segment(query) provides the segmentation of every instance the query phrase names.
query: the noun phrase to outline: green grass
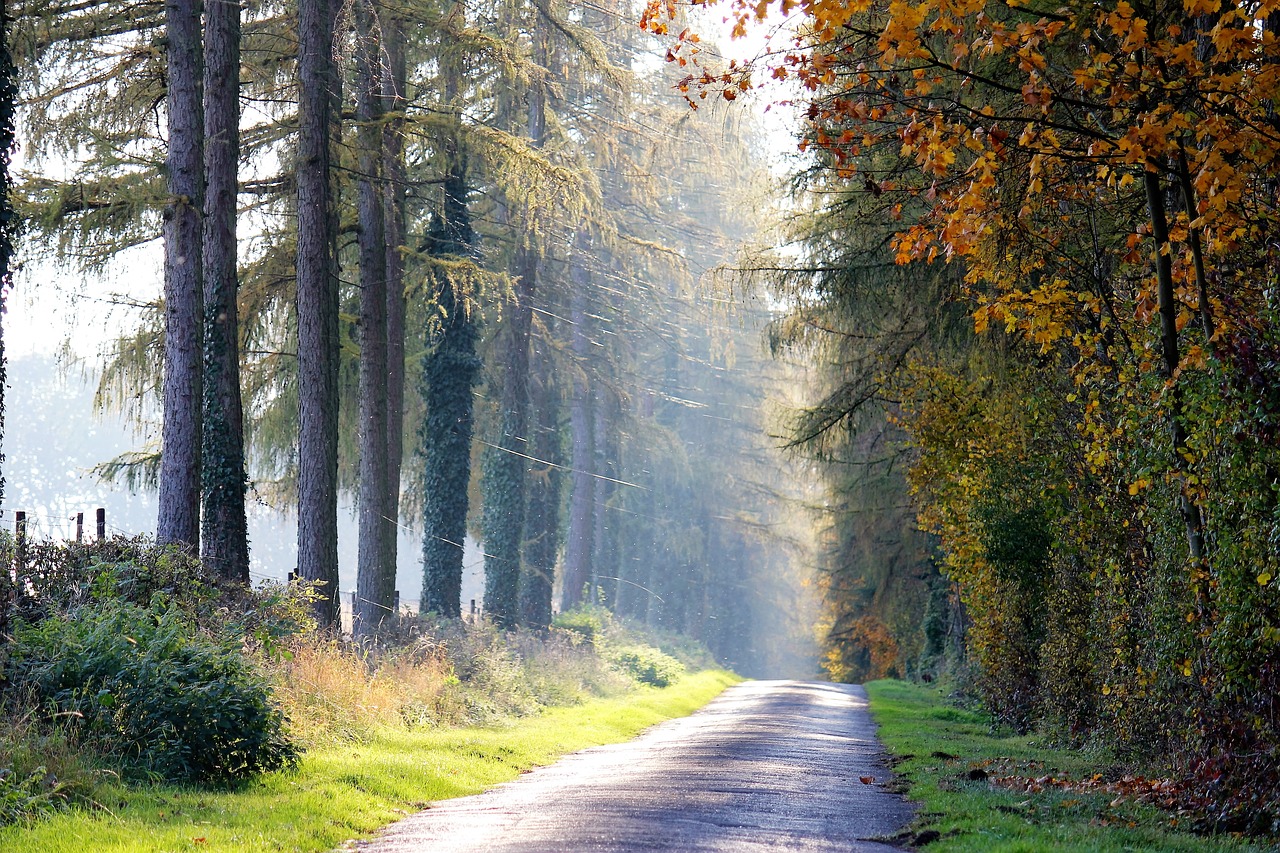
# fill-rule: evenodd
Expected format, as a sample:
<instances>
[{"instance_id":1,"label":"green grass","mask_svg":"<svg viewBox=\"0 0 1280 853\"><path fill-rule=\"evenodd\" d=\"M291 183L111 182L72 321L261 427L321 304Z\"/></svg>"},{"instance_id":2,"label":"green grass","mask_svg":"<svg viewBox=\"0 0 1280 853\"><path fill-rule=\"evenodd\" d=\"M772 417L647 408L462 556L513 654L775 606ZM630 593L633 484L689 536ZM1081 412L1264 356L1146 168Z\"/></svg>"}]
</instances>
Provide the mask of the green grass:
<instances>
[{"instance_id":1,"label":"green grass","mask_svg":"<svg viewBox=\"0 0 1280 853\"><path fill-rule=\"evenodd\" d=\"M500 727L413 730L382 728L366 742L315 749L305 755L297 771L269 774L244 788L230 792L211 792L171 786L107 786L99 809L66 811L27 828L13 826L0 831L0 851L41 851L45 853L79 853L83 851L328 851L349 839L363 837L432 801L473 794L569 753L590 746L624 741L657 722L693 712L739 679L728 672L710 671L687 676L665 689L642 688L623 696L556 709Z\"/></svg>"},{"instance_id":2,"label":"green grass","mask_svg":"<svg viewBox=\"0 0 1280 853\"><path fill-rule=\"evenodd\" d=\"M927 845L928 852L969 851L984 853L1032 853L1047 851L1240 851L1264 849L1230 837L1207 838L1176 830L1172 813L1102 792L1064 791L1047 786L1037 794L999 788L980 776L985 772L994 777L1020 776L1033 779L1051 776L1082 780L1101 772L1107 778L1125 771L1101 751L1050 748L1039 737L993 734L987 716L949 705L939 690L893 681L877 681L866 685L881 739L894 758L894 769L906 786L905 793L918 804L919 811L913 834L933 829L941 836Z\"/></svg>"}]
</instances>

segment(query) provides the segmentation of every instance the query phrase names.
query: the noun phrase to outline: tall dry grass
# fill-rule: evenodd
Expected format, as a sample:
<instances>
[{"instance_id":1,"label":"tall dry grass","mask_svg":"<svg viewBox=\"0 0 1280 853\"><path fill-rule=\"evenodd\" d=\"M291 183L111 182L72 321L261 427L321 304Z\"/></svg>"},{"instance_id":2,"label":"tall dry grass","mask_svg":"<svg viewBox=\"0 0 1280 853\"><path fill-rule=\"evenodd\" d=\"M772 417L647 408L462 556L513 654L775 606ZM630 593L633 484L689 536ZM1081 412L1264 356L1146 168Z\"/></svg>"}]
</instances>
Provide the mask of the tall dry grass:
<instances>
[{"instance_id":1,"label":"tall dry grass","mask_svg":"<svg viewBox=\"0 0 1280 853\"><path fill-rule=\"evenodd\" d=\"M275 697L291 722L292 735L304 746L343 740L364 740L380 727L409 727L481 724L533 714L548 706L576 704L590 697L615 695L634 687L633 682L610 667L591 646L580 643L572 633L553 631L545 636L522 631L502 632L490 626L451 621L429 622L416 620L401 627L394 646L360 647L313 635L293 639L267 663L275 679Z\"/></svg>"}]
</instances>

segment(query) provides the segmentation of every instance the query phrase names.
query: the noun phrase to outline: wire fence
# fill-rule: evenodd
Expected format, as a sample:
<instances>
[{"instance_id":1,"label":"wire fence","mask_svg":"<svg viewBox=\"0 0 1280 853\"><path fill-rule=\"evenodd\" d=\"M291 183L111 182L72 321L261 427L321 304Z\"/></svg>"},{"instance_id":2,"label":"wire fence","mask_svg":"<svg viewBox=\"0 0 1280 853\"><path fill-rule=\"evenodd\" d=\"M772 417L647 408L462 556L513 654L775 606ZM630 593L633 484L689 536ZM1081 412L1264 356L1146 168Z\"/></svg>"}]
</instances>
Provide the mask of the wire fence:
<instances>
[{"instance_id":1,"label":"wire fence","mask_svg":"<svg viewBox=\"0 0 1280 853\"><path fill-rule=\"evenodd\" d=\"M29 513L22 510L0 512L0 626L0 645L8 640L11 622L15 615L36 621L94 595L95 583L104 566L137 565L130 582L137 586L146 586L155 566L146 566L149 552L155 553L151 543L144 538L108 526L105 508L96 508L90 527L86 525L85 513L81 512L66 519ZM63 526L62 536L49 535Z\"/></svg>"},{"instance_id":2,"label":"wire fence","mask_svg":"<svg viewBox=\"0 0 1280 853\"><path fill-rule=\"evenodd\" d=\"M82 542L90 535L98 541L105 540L108 535L131 536L131 532L107 524L106 508L98 506L90 518L84 511L69 516L35 513L23 510L12 511L0 508L0 529L8 530L11 523L15 541L55 541L60 540Z\"/></svg>"},{"instance_id":3,"label":"wire fence","mask_svg":"<svg viewBox=\"0 0 1280 853\"><path fill-rule=\"evenodd\" d=\"M127 561L144 546L139 532L109 524L105 506L68 515L6 509L0 509L0 590L0 634L7 632L12 613L39 611L41 602L64 597L69 586L79 583L87 566L99 562ZM420 599L401 596L397 589L391 606L378 602L368 602L391 613L413 616L420 611ZM345 630L350 630L352 615L362 601L356 590L352 589L340 597L341 619ZM250 578L255 585L296 581L295 571L284 574L249 570ZM483 602L473 598L463 602L463 619L476 620L483 614ZM481 558L463 566L464 573L483 564L483 552Z\"/></svg>"}]
</instances>

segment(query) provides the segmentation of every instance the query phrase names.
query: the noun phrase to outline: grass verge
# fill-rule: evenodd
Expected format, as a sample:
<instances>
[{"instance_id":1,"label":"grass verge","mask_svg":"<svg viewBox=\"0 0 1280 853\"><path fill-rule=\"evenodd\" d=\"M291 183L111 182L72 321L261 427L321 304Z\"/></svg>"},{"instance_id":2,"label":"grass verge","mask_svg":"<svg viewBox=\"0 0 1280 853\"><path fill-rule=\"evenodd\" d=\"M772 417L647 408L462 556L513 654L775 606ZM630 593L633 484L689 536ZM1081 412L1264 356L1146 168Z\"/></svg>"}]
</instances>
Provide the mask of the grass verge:
<instances>
[{"instance_id":1,"label":"grass verge","mask_svg":"<svg viewBox=\"0 0 1280 853\"><path fill-rule=\"evenodd\" d=\"M271 773L236 791L217 792L166 785L142 786L110 785L100 790L101 809L65 811L27 827L13 826L0 830L0 851L42 851L46 853L79 853L83 851L325 851L373 831L429 802L476 793L571 752L591 746L624 741L657 722L692 713L739 679L724 671L706 671L686 676L667 689L643 687L620 697L590 700L578 706L554 708L509 725L450 729L381 727L363 742L314 748L305 754L297 771Z\"/></svg>"},{"instance_id":2,"label":"grass verge","mask_svg":"<svg viewBox=\"0 0 1280 853\"><path fill-rule=\"evenodd\" d=\"M1038 853L1044 851L1219 851L1269 850L1232 837L1206 837L1178 830L1178 816L1142 800L1158 793L1158 786L1096 749L1052 748L1036 735L1020 736L993 733L988 716L949 705L940 690L886 679L866 685L881 738L904 785L904 793L919 805L917 822L902 839L935 853L970 851L985 853Z\"/></svg>"}]
</instances>

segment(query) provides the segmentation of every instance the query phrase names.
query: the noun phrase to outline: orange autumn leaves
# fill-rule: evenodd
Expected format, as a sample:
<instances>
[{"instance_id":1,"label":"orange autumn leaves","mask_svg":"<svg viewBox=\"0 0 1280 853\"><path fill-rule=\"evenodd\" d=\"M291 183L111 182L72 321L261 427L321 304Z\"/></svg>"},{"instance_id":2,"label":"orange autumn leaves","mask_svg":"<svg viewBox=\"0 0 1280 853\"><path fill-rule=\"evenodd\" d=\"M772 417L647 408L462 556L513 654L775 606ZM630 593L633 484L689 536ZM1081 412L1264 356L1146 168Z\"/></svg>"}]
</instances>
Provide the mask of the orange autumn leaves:
<instances>
[{"instance_id":1,"label":"orange autumn leaves","mask_svg":"<svg viewBox=\"0 0 1280 853\"><path fill-rule=\"evenodd\" d=\"M1280 0L1236 7L1210 0L1150 4L963 0L822 0L776 4L734 1L726 4L741 27L773 10L802 13L804 24L793 48L775 55L769 68L688 77L685 87L742 88L744 79L790 78L811 91L809 147L821 150L838 176L892 199L885 212L903 221L894 249L899 262L962 257L980 302L1008 302L1000 318L1024 314L1027 273L1061 276L1073 263L1061 232L1078 227L1082 209L1143 205L1140 175L1147 169L1160 171L1173 186L1181 169L1194 204L1173 223L1176 272L1184 282L1190 277L1187 248L1194 231L1211 262L1261 237L1271 213L1258 196L1277 171L1280 135L1272 118L1280 98L1280 43L1267 18L1280 8ZM1113 241L1106 246L1119 266L1151 267L1151 252ZM1004 249L1017 240L1021 257L1011 273ZM654 3L644 21L652 29L662 10ZM1142 236L1140 215L1126 227ZM672 55L687 59L684 39Z\"/></svg>"}]
</instances>

